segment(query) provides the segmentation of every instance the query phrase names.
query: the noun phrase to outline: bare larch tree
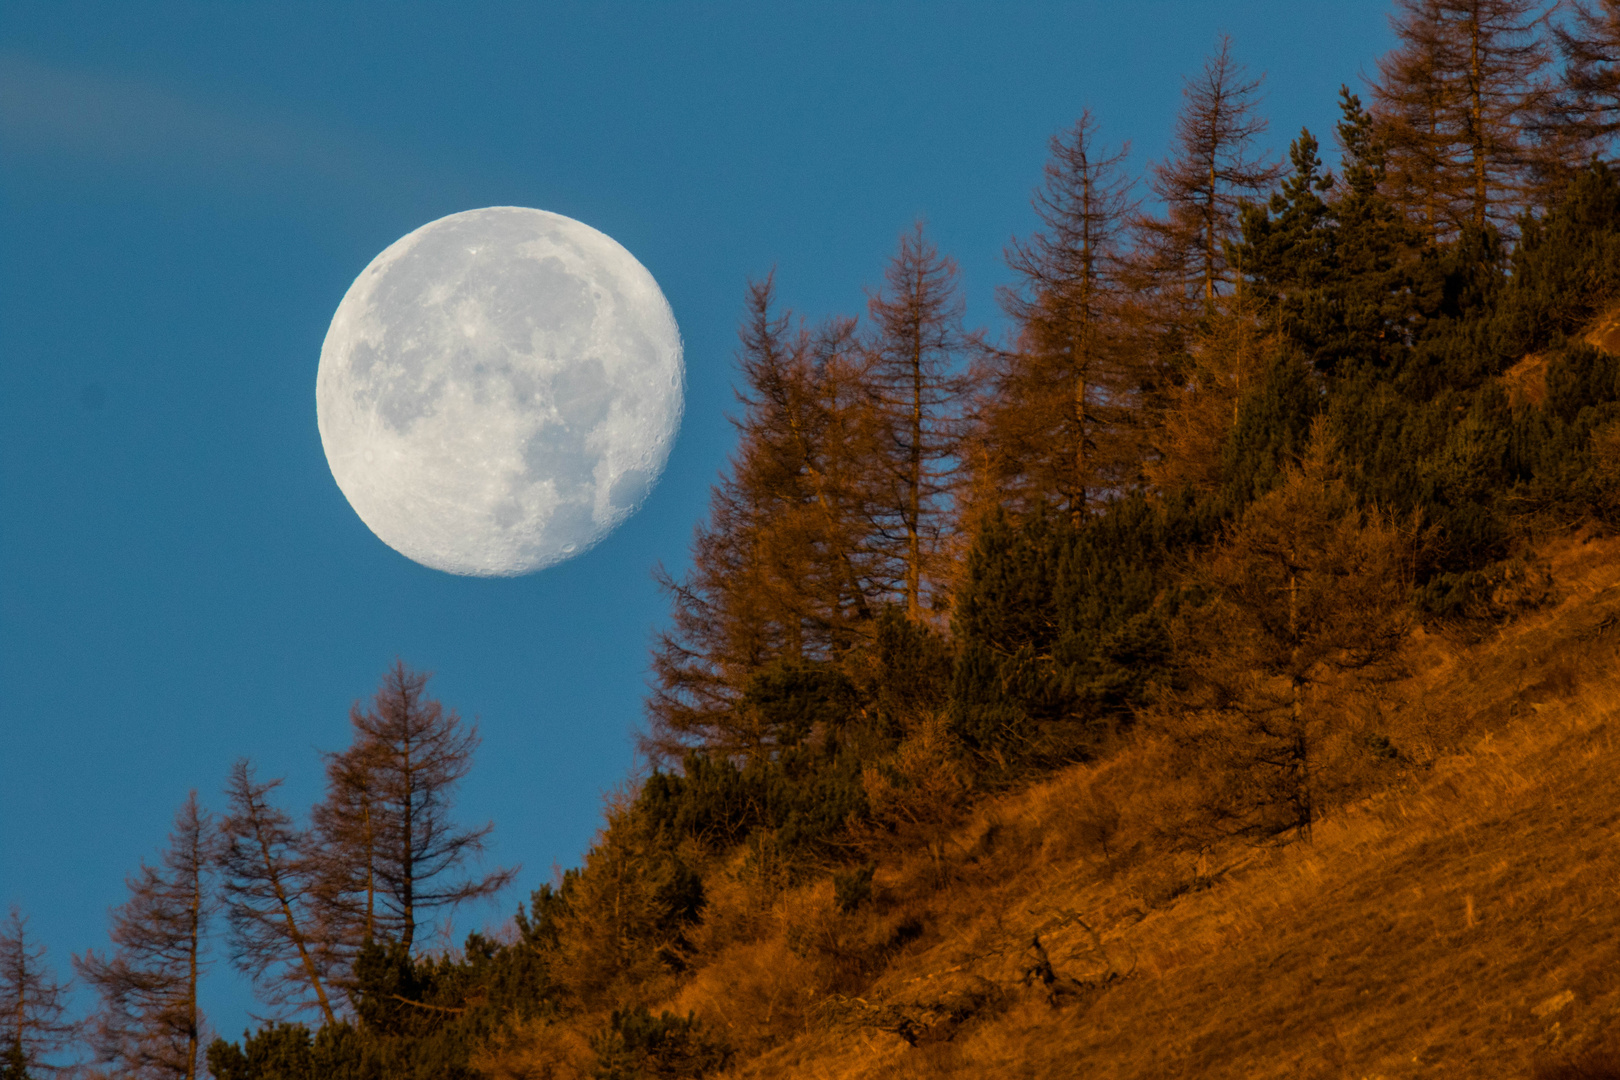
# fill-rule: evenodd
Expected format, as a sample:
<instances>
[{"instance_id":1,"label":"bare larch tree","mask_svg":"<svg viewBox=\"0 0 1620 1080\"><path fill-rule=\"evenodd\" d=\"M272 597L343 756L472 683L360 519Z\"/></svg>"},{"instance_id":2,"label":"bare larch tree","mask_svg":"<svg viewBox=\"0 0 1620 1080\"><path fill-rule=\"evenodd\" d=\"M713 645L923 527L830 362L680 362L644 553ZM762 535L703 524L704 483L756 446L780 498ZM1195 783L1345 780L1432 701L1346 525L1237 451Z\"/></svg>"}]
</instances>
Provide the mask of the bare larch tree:
<instances>
[{"instance_id":1,"label":"bare larch tree","mask_svg":"<svg viewBox=\"0 0 1620 1080\"><path fill-rule=\"evenodd\" d=\"M1546 41L1538 32L1539 0L1397 0L1391 23L1401 44L1378 61L1378 77L1373 84L1373 112L1380 124L1392 195L1437 236L1447 238L1466 226L1482 230L1488 223L1507 228L1534 192L1539 179L1557 171L1560 163L1546 158L1564 151L1558 139L1538 143L1531 132L1549 100L1550 88L1542 76L1551 56Z\"/></svg>"},{"instance_id":2,"label":"bare larch tree","mask_svg":"<svg viewBox=\"0 0 1620 1080\"><path fill-rule=\"evenodd\" d=\"M1096 146L1096 123L1086 111L1070 130L1052 137L1044 184L1032 201L1043 228L1024 240L1014 240L1005 254L1019 286L1000 290L1001 304L1018 331L1013 349L987 350L989 395L981 412L979 434L1001 503L1021 508L1055 497L1077 527L1084 520L1091 498L1126 487L1139 455L1130 434L1142 373L1131 361L1131 342L1122 317L1125 288L1121 246L1136 205L1131 198L1132 179L1124 172L1125 150L1110 152Z\"/></svg>"},{"instance_id":3,"label":"bare larch tree","mask_svg":"<svg viewBox=\"0 0 1620 1080\"><path fill-rule=\"evenodd\" d=\"M67 1020L66 985L58 982L45 958L46 948L29 937L26 919L15 905L0 926L0 1076L39 1075L57 1068L49 1059L64 1049L75 1037L78 1026Z\"/></svg>"},{"instance_id":4,"label":"bare larch tree","mask_svg":"<svg viewBox=\"0 0 1620 1080\"><path fill-rule=\"evenodd\" d=\"M221 886L233 964L251 978L267 1003L278 1010L297 1012L316 1007L328 1025L337 1021L327 989L327 951L322 948L314 905L315 866L308 850L308 839L293 826L290 816L269 801L281 781L256 782L252 764L244 758L232 764L227 786L229 810L221 822Z\"/></svg>"},{"instance_id":5,"label":"bare larch tree","mask_svg":"<svg viewBox=\"0 0 1620 1080\"><path fill-rule=\"evenodd\" d=\"M330 945L335 955L351 955L368 940L396 942L411 950L419 930L435 915L465 902L489 897L508 884L516 870L496 869L479 876L464 876L465 865L485 851L492 824L463 830L450 819L456 787L469 771L478 741L476 729L427 693L428 674L414 671L396 660L368 705L354 704L350 716L354 739L349 749L328 759L328 796L314 816L319 841L314 894L323 909L323 923L335 939Z\"/></svg>"},{"instance_id":6,"label":"bare larch tree","mask_svg":"<svg viewBox=\"0 0 1620 1080\"><path fill-rule=\"evenodd\" d=\"M774 284L770 277L750 283L738 351L740 413L731 419L739 440L725 473L711 492L709 518L695 530L690 569L679 581L660 568L656 578L672 599L672 626L654 646L648 751L664 760L676 760L694 743L720 753L753 756L772 753L774 737L743 705L745 683L752 673L775 661L826 662L845 654L863 636L886 586L880 555L868 540L864 485L870 436L860 354L852 320L835 319L811 330L774 306Z\"/></svg>"},{"instance_id":7,"label":"bare larch tree","mask_svg":"<svg viewBox=\"0 0 1620 1080\"><path fill-rule=\"evenodd\" d=\"M1145 260L1164 285L1176 287L1206 310L1213 308L1217 297L1234 283L1237 275L1227 262L1228 243L1237 235L1239 209L1245 200L1258 200L1281 175L1281 167L1268 159L1256 144L1268 125L1259 111L1261 78L1250 78L1234 56L1230 38L1223 36L1200 74L1184 83L1182 109L1177 118L1171 157L1151 167L1150 188L1166 207L1163 218L1143 218L1140 224Z\"/></svg>"},{"instance_id":8,"label":"bare larch tree","mask_svg":"<svg viewBox=\"0 0 1620 1080\"><path fill-rule=\"evenodd\" d=\"M144 864L127 882L130 898L111 912L111 955L89 951L73 960L76 971L97 993L101 1003L90 1019L90 1040L100 1059L121 1074L142 1079L179 1078L195 1080L202 1068L200 1051L204 1022L198 999L199 978L204 964L205 935L212 907L212 872L216 858L216 835L209 815L200 808L194 790L178 811L168 845L155 867Z\"/></svg>"},{"instance_id":9,"label":"bare larch tree","mask_svg":"<svg viewBox=\"0 0 1620 1080\"><path fill-rule=\"evenodd\" d=\"M1598 0L1595 4L1582 0L1576 0L1568 5L1572 15L1568 22L1551 27L1564 64L1562 80L1552 111L1551 122L1582 143L1585 150L1602 154L1611 149L1615 135L1620 132L1620 0Z\"/></svg>"},{"instance_id":10,"label":"bare larch tree","mask_svg":"<svg viewBox=\"0 0 1620 1080\"><path fill-rule=\"evenodd\" d=\"M875 408L877 438L868 503L880 547L887 552L899 596L910 619L922 618L925 589L940 586L935 574L950 523L950 496L960 468L961 410L967 386L958 361L971 340L962 329L963 305L956 262L938 251L919 222L900 238L899 249L886 268L883 288L869 296L870 329L867 374Z\"/></svg>"}]
</instances>

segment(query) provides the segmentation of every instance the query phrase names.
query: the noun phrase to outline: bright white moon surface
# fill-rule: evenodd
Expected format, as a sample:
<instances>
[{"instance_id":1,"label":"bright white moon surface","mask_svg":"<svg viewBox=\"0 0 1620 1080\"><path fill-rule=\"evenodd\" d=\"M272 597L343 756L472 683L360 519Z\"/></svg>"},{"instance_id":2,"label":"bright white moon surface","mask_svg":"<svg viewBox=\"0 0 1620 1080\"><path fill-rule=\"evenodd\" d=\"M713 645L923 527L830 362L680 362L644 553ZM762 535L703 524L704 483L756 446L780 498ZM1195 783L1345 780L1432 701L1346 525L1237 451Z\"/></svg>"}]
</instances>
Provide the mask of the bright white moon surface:
<instances>
[{"instance_id":1,"label":"bright white moon surface","mask_svg":"<svg viewBox=\"0 0 1620 1080\"><path fill-rule=\"evenodd\" d=\"M460 212L419 227L381 252L351 285L334 315L321 352L316 390L319 431L332 474L358 516L383 542L422 565L462 575L505 576L532 572L580 554L605 536L640 507L665 465L682 413L684 371L680 336L671 309L650 273L613 238L568 217L536 209L498 207Z\"/></svg>"}]
</instances>

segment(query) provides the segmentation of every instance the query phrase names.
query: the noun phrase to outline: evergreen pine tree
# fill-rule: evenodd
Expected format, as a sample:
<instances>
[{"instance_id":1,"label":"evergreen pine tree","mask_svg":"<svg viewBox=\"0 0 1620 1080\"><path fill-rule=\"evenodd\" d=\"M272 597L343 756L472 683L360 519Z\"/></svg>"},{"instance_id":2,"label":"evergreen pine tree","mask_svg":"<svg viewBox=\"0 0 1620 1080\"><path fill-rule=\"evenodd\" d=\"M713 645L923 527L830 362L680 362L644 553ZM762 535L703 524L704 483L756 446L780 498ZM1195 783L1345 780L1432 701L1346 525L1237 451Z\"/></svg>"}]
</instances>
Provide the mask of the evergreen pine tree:
<instances>
[{"instance_id":1,"label":"evergreen pine tree","mask_svg":"<svg viewBox=\"0 0 1620 1080\"><path fill-rule=\"evenodd\" d=\"M1542 349L1586 329L1620 294L1620 181L1611 167L1595 161L1577 175L1560 198L1543 216L1524 218L1520 239L1513 250L1511 279L1493 319L1508 348L1516 355Z\"/></svg>"},{"instance_id":2,"label":"evergreen pine tree","mask_svg":"<svg viewBox=\"0 0 1620 1080\"><path fill-rule=\"evenodd\" d=\"M1430 267L1423 263L1424 236L1383 193L1386 155L1373 119L1347 89L1341 88L1342 119L1337 128L1344 166L1341 179L1322 172L1315 139L1305 130L1291 148L1292 175L1266 206L1250 206L1244 214L1240 257L1264 317L1301 349L1318 369L1329 374L1357 365L1392 366L1402 359L1421 320L1422 282Z\"/></svg>"}]
</instances>

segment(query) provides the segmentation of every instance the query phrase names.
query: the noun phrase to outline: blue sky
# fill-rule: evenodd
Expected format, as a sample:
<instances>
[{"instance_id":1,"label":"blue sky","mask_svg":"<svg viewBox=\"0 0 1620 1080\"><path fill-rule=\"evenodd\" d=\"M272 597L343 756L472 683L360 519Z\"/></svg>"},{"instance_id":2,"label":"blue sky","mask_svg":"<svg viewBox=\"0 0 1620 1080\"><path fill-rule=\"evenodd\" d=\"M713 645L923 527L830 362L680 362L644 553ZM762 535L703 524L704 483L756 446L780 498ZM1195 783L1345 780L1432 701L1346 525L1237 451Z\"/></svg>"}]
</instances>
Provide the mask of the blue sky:
<instances>
[{"instance_id":1,"label":"blue sky","mask_svg":"<svg viewBox=\"0 0 1620 1080\"><path fill-rule=\"evenodd\" d=\"M347 711L396 656L434 672L438 696L480 725L484 744L459 801L464 821L495 821L496 859L524 870L498 906L464 912L463 927L497 923L556 866L577 864L599 822L600 798L632 770L650 639L666 611L649 572L658 561L678 570L730 443L732 352L746 279L778 267L779 296L810 316L858 311L902 231L919 216L964 269L970 323L994 328L1007 239L1027 232L1048 138L1089 105L1110 144L1129 140L1136 169L1165 152L1182 85L1224 31L1252 72L1264 72L1276 151L1306 123L1330 146L1338 84L1355 84L1391 42L1382 3L744 4L83 3L11 0L0 8L0 906L20 904L61 970L71 952L105 945L106 909L124 898L122 879L163 844L173 811L192 787L215 808L229 762L250 754L299 810L319 796L320 753L347 743ZM622 242L658 279L683 330L689 380L685 423L663 481L638 515L585 556L524 579L475 580L428 571L383 546L352 513L325 466L312 395L322 336L349 282L388 243L440 215L486 205L528 205L573 216ZM220 955L206 993L216 1026L237 1034L252 1003Z\"/></svg>"}]
</instances>

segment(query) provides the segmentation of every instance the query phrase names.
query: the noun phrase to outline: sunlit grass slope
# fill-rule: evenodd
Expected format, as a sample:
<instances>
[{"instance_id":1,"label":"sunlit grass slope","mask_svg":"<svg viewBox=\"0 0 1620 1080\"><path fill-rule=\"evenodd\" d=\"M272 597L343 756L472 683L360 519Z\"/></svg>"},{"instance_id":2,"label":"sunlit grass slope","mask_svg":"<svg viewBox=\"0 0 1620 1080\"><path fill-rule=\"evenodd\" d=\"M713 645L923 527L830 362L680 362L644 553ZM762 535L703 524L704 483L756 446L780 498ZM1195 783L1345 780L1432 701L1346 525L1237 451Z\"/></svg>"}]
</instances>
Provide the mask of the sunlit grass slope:
<instances>
[{"instance_id":1,"label":"sunlit grass slope","mask_svg":"<svg viewBox=\"0 0 1620 1080\"><path fill-rule=\"evenodd\" d=\"M835 911L831 882L785 892L763 910L716 873L705 964L665 1006L696 1015L740 1051L732 1074L741 1077L1518 1077L1599 1051L1620 1028L1620 721L1620 541L1577 537L1547 550L1558 598L1479 640L1421 631L1410 646L1408 676L1382 693L1375 722L1398 755L1303 838L1268 847L1226 841L1197 850L1167 843L1179 785L1164 747L1145 736L1100 767L1077 767L1031 790L985 802L935 857L914 851L880 858L872 903L849 914Z\"/></svg>"}]
</instances>

